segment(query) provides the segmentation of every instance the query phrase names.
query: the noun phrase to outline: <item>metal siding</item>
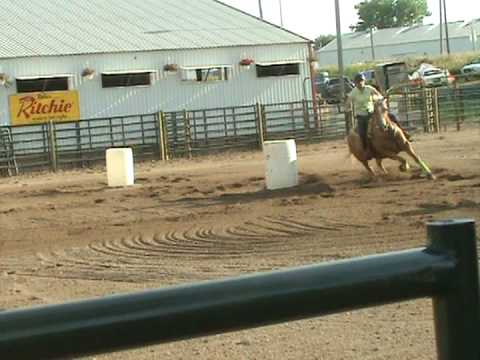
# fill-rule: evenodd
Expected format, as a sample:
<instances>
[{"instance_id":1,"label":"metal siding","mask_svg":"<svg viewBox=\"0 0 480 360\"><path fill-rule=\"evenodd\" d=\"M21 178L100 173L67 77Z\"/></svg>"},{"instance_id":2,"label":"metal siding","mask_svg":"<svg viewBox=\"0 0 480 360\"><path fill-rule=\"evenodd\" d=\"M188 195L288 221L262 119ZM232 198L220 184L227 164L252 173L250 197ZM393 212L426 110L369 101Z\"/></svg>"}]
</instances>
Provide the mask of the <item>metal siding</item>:
<instances>
[{"instance_id":1,"label":"metal siding","mask_svg":"<svg viewBox=\"0 0 480 360\"><path fill-rule=\"evenodd\" d=\"M435 55L439 54L439 24L434 25L423 25L400 28L381 29L374 32L374 42L376 55L378 59L388 59L402 56L399 54ZM359 32L357 33L342 34L342 40L345 64L352 64L358 62L371 61L371 45L369 32ZM467 23L461 21L449 23L448 26L451 49L453 53L473 51L474 45L471 35L471 23ZM337 60L336 39L317 51L320 66L337 64ZM480 33L480 20L476 19L473 23L477 33Z\"/></svg>"},{"instance_id":2,"label":"metal siding","mask_svg":"<svg viewBox=\"0 0 480 360\"><path fill-rule=\"evenodd\" d=\"M0 31L2 38L0 45L0 57L48 56L135 51L146 51L193 48L207 48L227 46L254 45L273 43L308 43L307 39L214 0L144 0L140 1L122 0L68 0L19 0L15 1L0 1L0 11L8 16L0 24Z\"/></svg>"},{"instance_id":3,"label":"metal siding","mask_svg":"<svg viewBox=\"0 0 480 360\"><path fill-rule=\"evenodd\" d=\"M188 50L111 54L99 54L55 57L11 59L0 59L0 72L4 72L11 77L60 74L72 74L71 87L79 91L81 118L91 118L148 113L159 111L174 111L184 109L189 110L254 104L258 102L263 103L272 103L298 101L304 98L304 79L309 76L308 61L308 50L306 45L291 44L287 45ZM169 75L162 70L163 66L168 63L174 63L180 66L221 65L232 64L232 78L227 81L204 83L182 81L179 72ZM111 88L102 89L100 72L120 70L153 70L158 70L153 76L152 86L146 87ZM250 69L239 66L239 61L247 56L258 62L285 60L304 60L300 67L300 75L283 77L257 78L254 64ZM16 88L14 83L10 88L0 88L2 94L0 98L1 113L0 124L9 124L8 96L16 93ZM79 75L86 66L95 69L97 74L93 80L85 80ZM305 89L307 98L311 99L311 88L308 81Z\"/></svg>"},{"instance_id":4,"label":"metal siding","mask_svg":"<svg viewBox=\"0 0 480 360\"><path fill-rule=\"evenodd\" d=\"M400 58L410 56L440 55L439 39L431 41L425 41L414 43L408 43L385 45L376 45L375 50L376 60ZM371 48L369 44L368 46L362 48L348 49L344 49L343 53L344 63L347 65L371 61ZM457 53L473 51L473 46L471 40L466 37L461 38L455 38L450 40L450 45L452 53ZM320 66L331 65L337 65L337 50L330 50L326 51L317 51Z\"/></svg>"}]
</instances>

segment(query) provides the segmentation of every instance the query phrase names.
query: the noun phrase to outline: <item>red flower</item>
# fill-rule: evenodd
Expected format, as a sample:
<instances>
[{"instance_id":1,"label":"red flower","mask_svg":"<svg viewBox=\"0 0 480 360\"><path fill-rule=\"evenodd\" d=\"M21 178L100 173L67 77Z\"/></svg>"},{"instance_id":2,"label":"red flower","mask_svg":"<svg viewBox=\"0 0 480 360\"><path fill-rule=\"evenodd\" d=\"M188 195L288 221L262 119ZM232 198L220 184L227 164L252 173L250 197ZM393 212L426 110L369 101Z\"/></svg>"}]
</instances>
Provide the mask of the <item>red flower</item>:
<instances>
[{"instance_id":1,"label":"red flower","mask_svg":"<svg viewBox=\"0 0 480 360\"><path fill-rule=\"evenodd\" d=\"M245 58L243 59L238 63L243 66L248 66L252 64L253 62L254 64L254 60L250 58Z\"/></svg>"}]
</instances>

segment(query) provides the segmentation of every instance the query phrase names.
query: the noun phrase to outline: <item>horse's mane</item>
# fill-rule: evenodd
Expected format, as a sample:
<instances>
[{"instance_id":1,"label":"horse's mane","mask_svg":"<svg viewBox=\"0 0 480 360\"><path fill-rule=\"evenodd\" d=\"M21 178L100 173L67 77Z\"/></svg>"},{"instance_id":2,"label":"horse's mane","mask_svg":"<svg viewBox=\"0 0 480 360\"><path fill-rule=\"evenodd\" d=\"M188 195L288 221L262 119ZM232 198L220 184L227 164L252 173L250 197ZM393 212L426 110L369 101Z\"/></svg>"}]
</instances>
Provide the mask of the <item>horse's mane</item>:
<instances>
[{"instance_id":1,"label":"horse's mane","mask_svg":"<svg viewBox=\"0 0 480 360\"><path fill-rule=\"evenodd\" d=\"M377 122L377 123L381 122L383 126L392 126L396 125L390 118L389 114L388 113L388 108L385 103L385 100L381 99L383 100L378 100L374 102L374 111L372 115L372 118L373 122Z\"/></svg>"}]
</instances>

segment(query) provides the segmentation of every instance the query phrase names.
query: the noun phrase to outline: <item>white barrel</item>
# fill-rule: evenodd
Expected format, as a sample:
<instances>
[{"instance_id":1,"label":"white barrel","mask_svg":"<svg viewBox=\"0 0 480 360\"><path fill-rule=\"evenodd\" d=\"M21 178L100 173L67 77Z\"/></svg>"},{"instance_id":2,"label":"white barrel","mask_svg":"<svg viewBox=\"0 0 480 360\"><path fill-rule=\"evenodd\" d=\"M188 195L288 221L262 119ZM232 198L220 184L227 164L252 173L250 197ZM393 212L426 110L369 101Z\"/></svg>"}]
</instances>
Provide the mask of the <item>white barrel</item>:
<instances>
[{"instance_id":1,"label":"white barrel","mask_svg":"<svg viewBox=\"0 0 480 360\"><path fill-rule=\"evenodd\" d=\"M288 139L290 140L264 141L265 173L266 171L266 187L270 190L286 188L298 185L298 172L296 148L295 139Z\"/></svg>"},{"instance_id":2,"label":"white barrel","mask_svg":"<svg viewBox=\"0 0 480 360\"><path fill-rule=\"evenodd\" d=\"M106 150L106 156L107 178L108 186L113 187L134 185L134 172L133 153L131 148L112 148Z\"/></svg>"}]
</instances>

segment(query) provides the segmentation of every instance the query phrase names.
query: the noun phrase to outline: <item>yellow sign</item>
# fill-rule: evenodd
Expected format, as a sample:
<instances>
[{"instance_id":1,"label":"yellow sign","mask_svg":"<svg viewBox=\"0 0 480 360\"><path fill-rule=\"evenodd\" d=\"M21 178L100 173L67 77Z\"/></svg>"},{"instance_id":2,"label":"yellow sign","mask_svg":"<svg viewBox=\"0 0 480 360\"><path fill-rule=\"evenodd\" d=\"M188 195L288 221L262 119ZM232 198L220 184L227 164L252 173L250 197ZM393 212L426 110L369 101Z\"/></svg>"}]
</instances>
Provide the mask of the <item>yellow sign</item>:
<instances>
[{"instance_id":1,"label":"yellow sign","mask_svg":"<svg viewBox=\"0 0 480 360\"><path fill-rule=\"evenodd\" d=\"M79 102L78 91L56 91L54 92L32 93L15 94L10 96L10 102L11 124L14 125L39 124L50 121L59 122L78 121L80 117Z\"/></svg>"}]
</instances>

